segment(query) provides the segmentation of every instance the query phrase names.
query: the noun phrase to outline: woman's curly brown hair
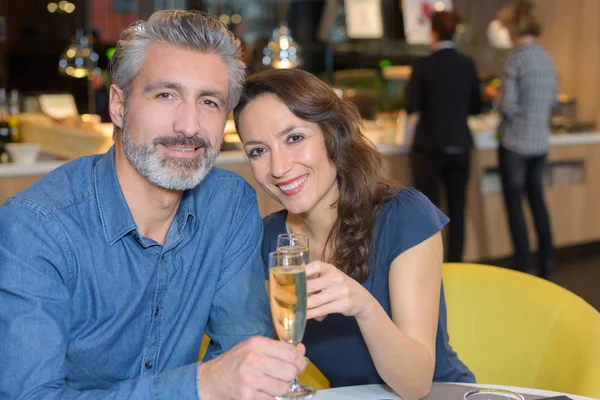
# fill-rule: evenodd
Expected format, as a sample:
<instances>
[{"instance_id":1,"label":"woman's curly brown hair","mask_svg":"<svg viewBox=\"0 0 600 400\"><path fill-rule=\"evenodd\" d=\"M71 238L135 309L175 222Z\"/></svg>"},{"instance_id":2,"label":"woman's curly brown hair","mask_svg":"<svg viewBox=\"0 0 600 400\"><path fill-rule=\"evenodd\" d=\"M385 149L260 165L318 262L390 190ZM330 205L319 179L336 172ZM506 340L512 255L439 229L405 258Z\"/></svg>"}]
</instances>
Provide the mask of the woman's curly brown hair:
<instances>
[{"instance_id":1,"label":"woman's curly brown hair","mask_svg":"<svg viewBox=\"0 0 600 400\"><path fill-rule=\"evenodd\" d=\"M358 109L351 103L338 97L332 88L310 73L298 69L282 70L269 69L256 74L246 79L243 93L240 102L234 111L234 119L239 132L239 116L243 109L253 100L265 94L272 94L278 97L295 115L304 120L317 123L323 132L326 149L329 158L336 168L339 197L336 203L330 206L337 206L337 218L328 236L325 248L331 247L329 262L335 265L352 278L360 282L368 280L369 271L368 267L369 253L372 246L375 218L383 205L397 190L380 175L382 156L375 147L361 132L362 124Z\"/></svg>"}]
</instances>

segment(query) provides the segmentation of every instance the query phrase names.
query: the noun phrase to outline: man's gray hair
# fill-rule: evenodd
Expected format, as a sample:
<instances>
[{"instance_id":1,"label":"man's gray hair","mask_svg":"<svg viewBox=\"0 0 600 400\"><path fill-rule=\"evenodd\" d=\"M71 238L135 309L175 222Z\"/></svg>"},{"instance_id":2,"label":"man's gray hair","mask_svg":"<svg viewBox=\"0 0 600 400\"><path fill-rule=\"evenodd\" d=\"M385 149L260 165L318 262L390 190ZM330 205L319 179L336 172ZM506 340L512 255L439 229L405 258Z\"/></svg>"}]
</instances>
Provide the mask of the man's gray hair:
<instances>
[{"instance_id":1,"label":"man's gray hair","mask_svg":"<svg viewBox=\"0 0 600 400\"><path fill-rule=\"evenodd\" d=\"M229 90L227 104L227 112L231 111L239 101L241 94L245 72L245 65L242 59L241 43L216 17L199 11L173 10L164 10L153 13L146 22L140 21L134 23L122 33L116 47L116 51L111 62L111 72L113 81L124 93L126 100L130 92L132 83L142 67L147 49L153 44L163 44L182 49L217 55L224 61L229 71Z\"/></svg>"}]
</instances>

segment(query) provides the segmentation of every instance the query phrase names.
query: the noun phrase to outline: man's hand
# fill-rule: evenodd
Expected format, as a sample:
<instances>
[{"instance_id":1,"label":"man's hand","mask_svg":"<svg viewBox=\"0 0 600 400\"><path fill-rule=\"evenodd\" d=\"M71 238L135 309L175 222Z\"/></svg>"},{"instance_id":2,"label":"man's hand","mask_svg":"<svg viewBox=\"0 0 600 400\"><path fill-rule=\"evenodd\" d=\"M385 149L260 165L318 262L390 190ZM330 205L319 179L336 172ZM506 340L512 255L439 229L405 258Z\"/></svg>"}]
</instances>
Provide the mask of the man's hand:
<instances>
[{"instance_id":1,"label":"man's hand","mask_svg":"<svg viewBox=\"0 0 600 400\"><path fill-rule=\"evenodd\" d=\"M199 395L202 400L229 400L272 399L276 396L286 393L290 382L305 369L307 363L304 356L305 350L304 345L293 346L289 344L263 337L253 337L237 345L227 352L207 362L200 364L198 370L198 387Z\"/></svg>"}]
</instances>

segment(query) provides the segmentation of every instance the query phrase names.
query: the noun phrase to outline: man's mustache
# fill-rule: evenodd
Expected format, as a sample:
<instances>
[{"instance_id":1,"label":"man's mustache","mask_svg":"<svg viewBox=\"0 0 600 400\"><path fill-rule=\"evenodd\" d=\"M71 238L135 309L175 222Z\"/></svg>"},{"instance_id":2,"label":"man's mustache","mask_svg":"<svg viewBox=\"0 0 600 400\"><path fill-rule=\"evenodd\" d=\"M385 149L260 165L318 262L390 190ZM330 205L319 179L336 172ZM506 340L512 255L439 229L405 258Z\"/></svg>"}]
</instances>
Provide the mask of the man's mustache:
<instances>
[{"instance_id":1,"label":"man's mustache","mask_svg":"<svg viewBox=\"0 0 600 400\"><path fill-rule=\"evenodd\" d=\"M154 146L161 145L168 147L169 146L177 146L199 148L205 148L209 149L213 147L207 139L200 137L193 137L189 138L178 136L162 136L154 138L152 142Z\"/></svg>"}]
</instances>

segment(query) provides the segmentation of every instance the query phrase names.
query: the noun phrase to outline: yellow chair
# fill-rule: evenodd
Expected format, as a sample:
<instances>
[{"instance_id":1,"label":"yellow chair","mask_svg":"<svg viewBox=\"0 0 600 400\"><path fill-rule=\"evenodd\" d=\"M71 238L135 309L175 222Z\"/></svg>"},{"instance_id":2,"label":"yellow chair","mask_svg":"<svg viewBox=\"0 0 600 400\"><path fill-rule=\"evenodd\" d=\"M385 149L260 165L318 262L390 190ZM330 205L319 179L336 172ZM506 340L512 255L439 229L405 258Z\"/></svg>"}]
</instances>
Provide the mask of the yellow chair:
<instances>
[{"instance_id":1,"label":"yellow chair","mask_svg":"<svg viewBox=\"0 0 600 400\"><path fill-rule=\"evenodd\" d=\"M303 374L298 377L298 380L300 384L311 387L317 390L329 389L330 385L329 381L315 365L311 361L307 366Z\"/></svg>"},{"instance_id":2,"label":"yellow chair","mask_svg":"<svg viewBox=\"0 0 600 400\"><path fill-rule=\"evenodd\" d=\"M298 381L303 385L306 385L314 388L318 390L328 389L330 386L329 382L325 376L321 372L311 361L306 368L303 374L298 377ZM197 361L200 361L204 358L210 342L210 338L208 335L204 334L199 353Z\"/></svg>"},{"instance_id":3,"label":"yellow chair","mask_svg":"<svg viewBox=\"0 0 600 400\"><path fill-rule=\"evenodd\" d=\"M571 292L555 284L537 277L508 269L483 265L446 263L443 267L443 277L448 315L448 330L452 347L475 374L478 383L517 386L544 389L600 398L600 313L582 299Z\"/></svg>"},{"instance_id":4,"label":"yellow chair","mask_svg":"<svg viewBox=\"0 0 600 400\"><path fill-rule=\"evenodd\" d=\"M210 337L206 334L204 334L203 337L200 348L198 356L197 361L202 361L208 349L208 347L210 343Z\"/></svg>"}]
</instances>

